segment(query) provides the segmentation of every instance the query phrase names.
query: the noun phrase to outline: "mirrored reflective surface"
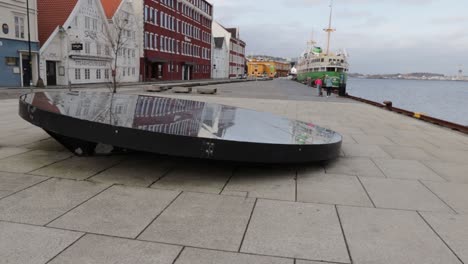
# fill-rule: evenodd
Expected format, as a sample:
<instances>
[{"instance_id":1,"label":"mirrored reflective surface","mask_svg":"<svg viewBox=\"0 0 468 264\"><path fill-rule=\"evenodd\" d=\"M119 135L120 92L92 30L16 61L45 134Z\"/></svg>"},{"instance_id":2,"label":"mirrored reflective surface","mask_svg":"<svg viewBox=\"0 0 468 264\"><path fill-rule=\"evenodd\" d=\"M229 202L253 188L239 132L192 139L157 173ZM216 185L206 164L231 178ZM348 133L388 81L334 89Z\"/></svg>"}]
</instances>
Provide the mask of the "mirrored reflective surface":
<instances>
[{"instance_id":1,"label":"mirrored reflective surface","mask_svg":"<svg viewBox=\"0 0 468 264\"><path fill-rule=\"evenodd\" d=\"M172 135L242 142L269 144L298 145L318 145L336 143L341 141L342 137L336 132L316 126L315 124L292 120L267 113L223 105L171 98L148 96L142 95L116 94L101 92L41 92L25 95L23 99L26 103L42 110L59 114L73 118L128 128Z\"/></svg>"}]
</instances>

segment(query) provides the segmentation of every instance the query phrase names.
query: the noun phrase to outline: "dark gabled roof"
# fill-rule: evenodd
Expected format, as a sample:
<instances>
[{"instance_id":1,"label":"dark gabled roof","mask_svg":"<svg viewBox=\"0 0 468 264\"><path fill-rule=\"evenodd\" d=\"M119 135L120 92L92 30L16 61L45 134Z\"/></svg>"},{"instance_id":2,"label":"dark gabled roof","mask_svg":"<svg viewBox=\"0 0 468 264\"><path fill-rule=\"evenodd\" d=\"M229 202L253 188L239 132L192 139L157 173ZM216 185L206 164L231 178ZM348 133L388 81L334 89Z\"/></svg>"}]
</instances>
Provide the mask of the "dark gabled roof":
<instances>
[{"instance_id":1,"label":"dark gabled roof","mask_svg":"<svg viewBox=\"0 0 468 264\"><path fill-rule=\"evenodd\" d=\"M214 38L215 48L222 49L224 44L224 39L225 41L224 37L216 37Z\"/></svg>"}]
</instances>

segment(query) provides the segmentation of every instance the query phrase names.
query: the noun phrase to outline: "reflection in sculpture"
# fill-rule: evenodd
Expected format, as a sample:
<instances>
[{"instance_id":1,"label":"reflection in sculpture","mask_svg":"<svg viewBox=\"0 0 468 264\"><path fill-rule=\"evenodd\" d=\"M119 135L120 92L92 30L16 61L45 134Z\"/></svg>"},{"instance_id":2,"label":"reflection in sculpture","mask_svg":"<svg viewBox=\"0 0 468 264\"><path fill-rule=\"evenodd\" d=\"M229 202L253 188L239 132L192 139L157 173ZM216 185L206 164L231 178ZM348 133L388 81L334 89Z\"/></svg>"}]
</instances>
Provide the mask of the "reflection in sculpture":
<instances>
[{"instance_id":1,"label":"reflection in sculpture","mask_svg":"<svg viewBox=\"0 0 468 264\"><path fill-rule=\"evenodd\" d=\"M217 104L171 98L137 95L96 92L40 92L23 95L20 100L20 115L26 120L42 128L77 155L95 155L98 145L107 145L114 150L132 150L187 157L248 162L275 163L290 163L329 160L338 157L341 146L342 137L335 132L312 124L288 119L267 113Z\"/></svg>"}]
</instances>

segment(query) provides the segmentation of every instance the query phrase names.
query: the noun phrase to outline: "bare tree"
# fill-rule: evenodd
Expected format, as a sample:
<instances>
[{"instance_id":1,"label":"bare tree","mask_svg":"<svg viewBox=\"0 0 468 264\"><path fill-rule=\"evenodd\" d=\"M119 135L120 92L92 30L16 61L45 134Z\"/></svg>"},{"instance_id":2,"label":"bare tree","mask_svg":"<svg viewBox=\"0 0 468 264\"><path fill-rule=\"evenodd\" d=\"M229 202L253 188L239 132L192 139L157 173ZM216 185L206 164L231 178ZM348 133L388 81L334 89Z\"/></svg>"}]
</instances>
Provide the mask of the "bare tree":
<instances>
[{"instance_id":1,"label":"bare tree","mask_svg":"<svg viewBox=\"0 0 468 264\"><path fill-rule=\"evenodd\" d=\"M130 17L129 13L121 11L114 15L114 16L109 22L110 27L107 36L102 36L106 38L106 42L110 44L112 56L111 66L110 64L112 78L111 85L112 92L116 94L119 81L117 76L119 67L119 59L121 55L126 56L123 53L131 40L134 38L134 31L135 23L134 18Z\"/></svg>"}]
</instances>

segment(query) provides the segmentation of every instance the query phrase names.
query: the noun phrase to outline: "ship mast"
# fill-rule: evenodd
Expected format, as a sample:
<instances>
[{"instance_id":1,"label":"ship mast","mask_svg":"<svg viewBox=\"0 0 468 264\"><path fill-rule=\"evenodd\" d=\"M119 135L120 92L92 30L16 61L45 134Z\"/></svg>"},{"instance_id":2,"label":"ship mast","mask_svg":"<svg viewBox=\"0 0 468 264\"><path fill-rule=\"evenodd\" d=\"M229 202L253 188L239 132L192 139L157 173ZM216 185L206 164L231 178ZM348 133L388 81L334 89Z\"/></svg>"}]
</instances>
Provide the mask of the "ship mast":
<instances>
[{"instance_id":1,"label":"ship mast","mask_svg":"<svg viewBox=\"0 0 468 264\"><path fill-rule=\"evenodd\" d=\"M329 55L330 53L330 45L331 33L336 31L336 29L332 28L332 24L333 6L333 0L330 0L330 10L329 23L328 28L324 29L325 33L326 31L328 35L327 42L327 50L326 55Z\"/></svg>"},{"instance_id":2,"label":"ship mast","mask_svg":"<svg viewBox=\"0 0 468 264\"><path fill-rule=\"evenodd\" d=\"M310 42L309 40L307 43L312 49L315 45L316 43L317 45L317 43L314 38L314 30L312 30Z\"/></svg>"}]
</instances>

